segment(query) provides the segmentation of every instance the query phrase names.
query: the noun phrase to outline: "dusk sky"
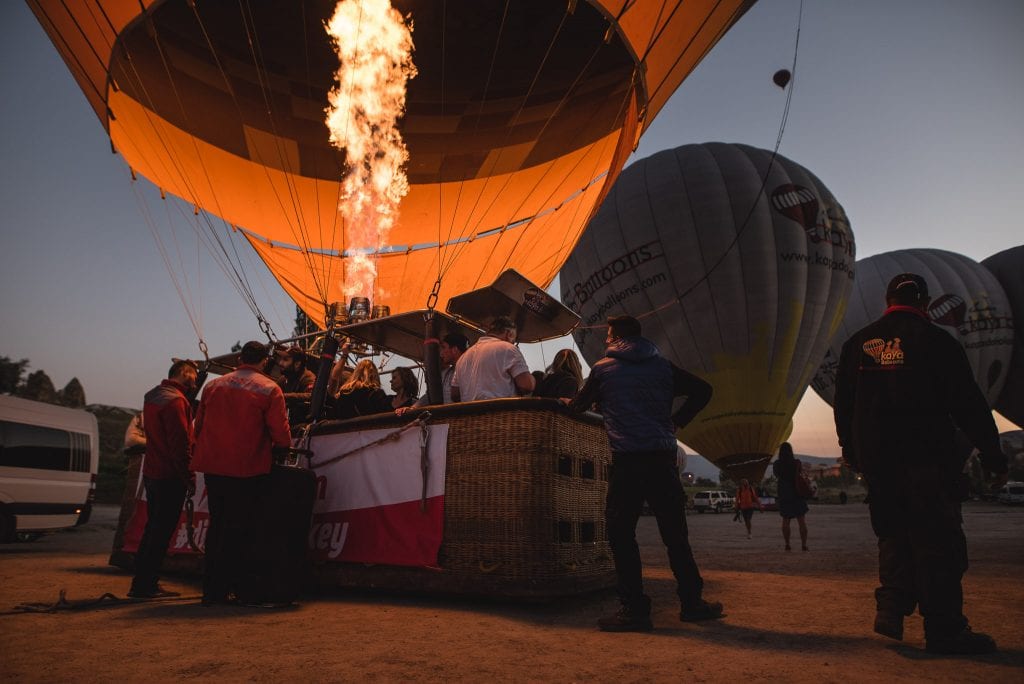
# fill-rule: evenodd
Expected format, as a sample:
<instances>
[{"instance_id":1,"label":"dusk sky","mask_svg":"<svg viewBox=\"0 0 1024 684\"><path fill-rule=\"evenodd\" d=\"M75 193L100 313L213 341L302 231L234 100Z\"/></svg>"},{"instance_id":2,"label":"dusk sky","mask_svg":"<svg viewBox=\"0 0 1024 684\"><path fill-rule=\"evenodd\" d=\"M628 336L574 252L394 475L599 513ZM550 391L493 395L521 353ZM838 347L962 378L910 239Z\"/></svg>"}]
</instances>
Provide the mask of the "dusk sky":
<instances>
[{"instance_id":1,"label":"dusk sky","mask_svg":"<svg viewBox=\"0 0 1024 684\"><path fill-rule=\"evenodd\" d=\"M31 370L44 369L59 389L77 375L90 402L140 408L143 394L165 376L171 356L200 356L190 314L213 354L225 352L236 341L263 338L252 312L177 214L181 203L163 203L147 180L133 184L122 157L112 154L106 133L49 40L25 4L5 2L0 10L0 83L5 94L0 109L0 252L4 256L0 277L0 355L31 360ZM816 173L844 207L856 237L858 258L897 249L927 246L961 253L977 260L1024 242L1024 132L1024 4L1018 0L806 0L792 102L779 152ZM773 73L792 64L799 0L760 0L679 89L642 140L634 159L688 143L722 141L774 147L787 95L770 81ZM838 455L830 409L809 390L796 416L792 441L797 452L826 456ZM278 337L288 337L295 308L240 240L255 295ZM160 237L183 284L184 307L148 226L162 226ZM540 369L567 340L527 351L533 367Z\"/></svg>"}]
</instances>

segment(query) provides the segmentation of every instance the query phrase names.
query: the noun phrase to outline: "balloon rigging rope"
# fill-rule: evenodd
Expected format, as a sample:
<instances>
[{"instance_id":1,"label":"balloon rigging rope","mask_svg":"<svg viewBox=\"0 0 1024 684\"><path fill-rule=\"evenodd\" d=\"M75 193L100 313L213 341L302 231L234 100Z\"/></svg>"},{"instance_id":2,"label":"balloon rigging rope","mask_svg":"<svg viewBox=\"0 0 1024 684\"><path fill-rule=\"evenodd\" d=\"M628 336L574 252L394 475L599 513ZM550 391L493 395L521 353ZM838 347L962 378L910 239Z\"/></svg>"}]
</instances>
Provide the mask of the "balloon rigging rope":
<instances>
[{"instance_id":1,"label":"balloon rigging rope","mask_svg":"<svg viewBox=\"0 0 1024 684\"><path fill-rule=\"evenodd\" d=\"M803 0L800 0L791 72L791 79L781 120L774 148L763 176L758 190L743 222L730 243L718 258L701 277L670 301L658 306L647 312L637 315L638 320L649 317L678 304L710 278L711 274L721 265L729 254L737 245L742 235L749 225L751 219L766 186L782 141L787 122L796 81L796 69L802 21L803 5ZM579 326L579 329L594 329L606 327L606 324L597 324L589 326Z\"/></svg>"},{"instance_id":2,"label":"balloon rigging rope","mask_svg":"<svg viewBox=\"0 0 1024 684\"><path fill-rule=\"evenodd\" d=\"M146 119L152 128L153 134L163 148L167 159L171 162L181 182L195 201L198 195L184 171L172 148L152 120L149 113L150 109L156 111L143 80L135 67L135 63L130 52L125 47L125 52L132 71L125 76L134 76L138 88L149 102L149 106L143 108L146 112ZM237 270L243 268L240 261L236 264L231 262L230 257L217 236L209 217L204 211L203 216L210 234L220 245L226 259L235 275L234 279L225 271L231 281L235 283L237 289L248 306L257 318L262 320L262 315L245 275Z\"/></svg>"}]
</instances>

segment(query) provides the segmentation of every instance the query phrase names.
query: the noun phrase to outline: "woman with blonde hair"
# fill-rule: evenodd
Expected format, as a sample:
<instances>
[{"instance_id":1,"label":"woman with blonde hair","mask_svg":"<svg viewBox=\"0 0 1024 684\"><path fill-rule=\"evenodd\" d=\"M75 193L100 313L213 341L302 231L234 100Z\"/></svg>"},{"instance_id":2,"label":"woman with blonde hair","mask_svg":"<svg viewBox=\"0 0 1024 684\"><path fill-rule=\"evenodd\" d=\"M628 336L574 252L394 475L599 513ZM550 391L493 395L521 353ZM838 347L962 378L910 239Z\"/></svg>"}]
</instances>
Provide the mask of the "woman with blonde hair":
<instances>
[{"instance_id":1,"label":"woman with blonde hair","mask_svg":"<svg viewBox=\"0 0 1024 684\"><path fill-rule=\"evenodd\" d=\"M335 399L334 406L333 418L344 419L377 413L391 411L390 400L381 388L379 373L370 359L363 359L357 363L348 379L341 387Z\"/></svg>"},{"instance_id":2,"label":"woman with blonde hair","mask_svg":"<svg viewBox=\"0 0 1024 684\"><path fill-rule=\"evenodd\" d=\"M577 354L572 349L562 349L556 353L552 362L543 378L539 381L533 396L555 398L573 398L583 383L582 366Z\"/></svg>"}]
</instances>

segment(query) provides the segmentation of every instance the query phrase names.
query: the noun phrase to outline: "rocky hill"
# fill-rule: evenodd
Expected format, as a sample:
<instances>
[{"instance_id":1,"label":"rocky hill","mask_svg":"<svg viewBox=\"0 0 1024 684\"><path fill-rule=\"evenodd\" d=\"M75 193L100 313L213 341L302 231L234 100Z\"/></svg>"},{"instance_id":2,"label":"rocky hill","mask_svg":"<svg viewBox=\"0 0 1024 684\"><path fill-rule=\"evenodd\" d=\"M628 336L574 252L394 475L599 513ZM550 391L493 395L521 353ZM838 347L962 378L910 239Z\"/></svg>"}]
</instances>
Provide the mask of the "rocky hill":
<instances>
[{"instance_id":1,"label":"rocky hill","mask_svg":"<svg viewBox=\"0 0 1024 684\"><path fill-rule=\"evenodd\" d=\"M134 409L96 404L90 404L84 408L96 416L99 430L100 454L100 462L97 480L97 501L104 503L119 503L123 489L127 460L122 452L125 431L129 422L138 411Z\"/></svg>"}]
</instances>

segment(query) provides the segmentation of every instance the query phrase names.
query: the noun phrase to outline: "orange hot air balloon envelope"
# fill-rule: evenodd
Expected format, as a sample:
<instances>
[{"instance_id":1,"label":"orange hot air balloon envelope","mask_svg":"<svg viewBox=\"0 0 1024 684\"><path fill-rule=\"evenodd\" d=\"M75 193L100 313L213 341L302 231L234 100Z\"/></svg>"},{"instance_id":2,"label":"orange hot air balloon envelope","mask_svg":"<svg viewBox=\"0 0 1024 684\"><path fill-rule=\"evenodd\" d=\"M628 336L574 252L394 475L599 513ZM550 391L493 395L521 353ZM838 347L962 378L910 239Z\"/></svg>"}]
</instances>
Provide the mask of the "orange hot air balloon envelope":
<instances>
[{"instance_id":1,"label":"orange hot air balloon envelope","mask_svg":"<svg viewBox=\"0 0 1024 684\"><path fill-rule=\"evenodd\" d=\"M397 313L423 307L439 277L438 308L452 296L488 283L509 267L544 287L553 279L642 133L685 77L750 6L754 0L519 2L491 0L396 0L391 4L412 22L417 76L408 83L407 110L399 128L410 155L407 171L410 186L386 245L357 244L337 210L340 180L346 170L345 153L330 147L323 114L338 62L322 25L334 11L334 1L244 3L129 0L97 0L87 3L29 0L31 7L91 103L119 153L134 170L161 187L238 227L282 286L314 322L324 319L326 304L341 299L347 263L353 254L369 251L377 257L377 278L372 298Z\"/></svg>"}]
</instances>

